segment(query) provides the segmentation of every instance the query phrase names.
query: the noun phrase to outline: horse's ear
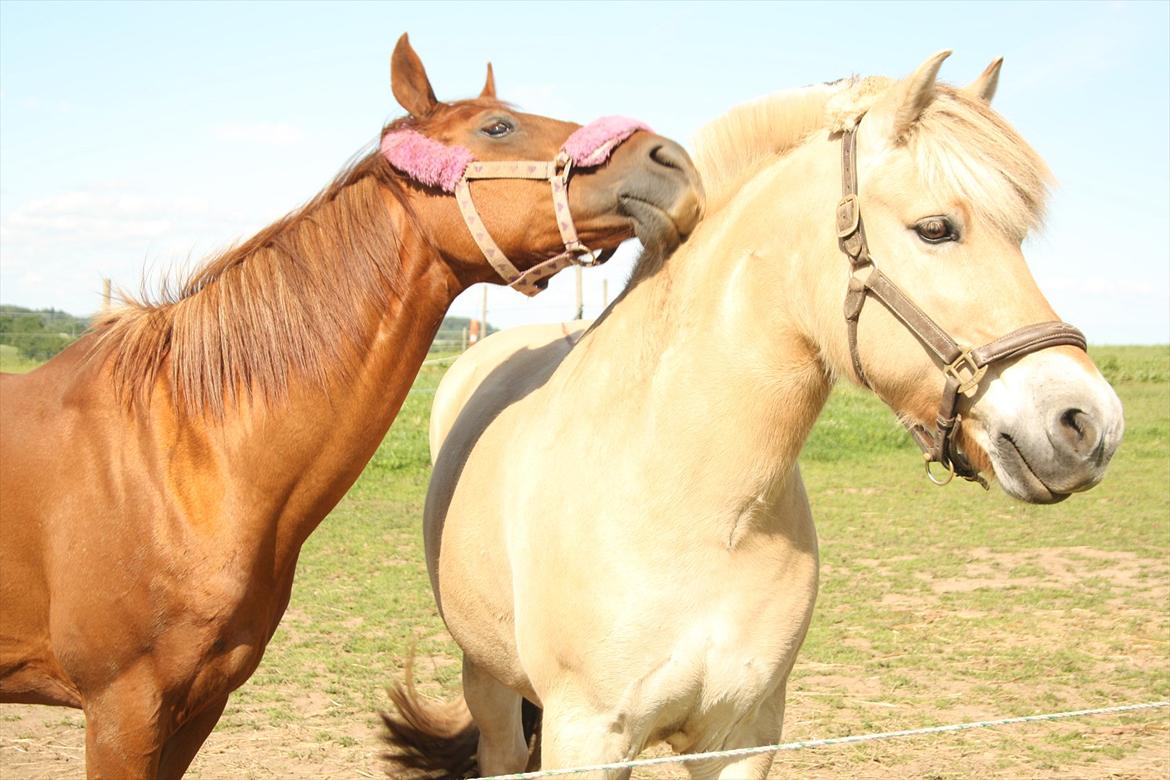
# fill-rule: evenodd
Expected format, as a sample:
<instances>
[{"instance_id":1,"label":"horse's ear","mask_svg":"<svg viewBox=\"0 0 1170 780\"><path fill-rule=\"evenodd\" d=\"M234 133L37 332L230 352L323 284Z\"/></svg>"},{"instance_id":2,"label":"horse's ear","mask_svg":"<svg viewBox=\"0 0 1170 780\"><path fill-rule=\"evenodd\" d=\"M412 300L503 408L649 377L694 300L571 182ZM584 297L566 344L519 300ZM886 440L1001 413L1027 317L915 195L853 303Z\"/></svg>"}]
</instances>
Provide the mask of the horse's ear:
<instances>
[{"instance_id":1,"label":"horse's ear","mask_svg":"<svg viewBox=\"0 0 1170 780\"><path fill-rule=\"evenodd\" d=\"M990 104L997 89L1000 70L1003 63L1003 57L998 57L990 63L984 71L973 82L962 89L963 92Z\"/></svg>"},{"instance_id":2,"label":"horse's ear","mask_svg":"<svg viewBox=\"0 0 1170 780\"><path fill-rule=\"evenodd\" d=\"M405 32L398 41L391 58L391 83L393 94L400 105L416 118L426 117L434 110L438 103L422 63L410 44L408 36Z\"/></svg>"},{"instance_id":3,"label":"horse's ear","mask_svg":"<svg viewBox=\"0 0 1170 780\"><path fill-rule=\"evenodd\" d=\"M944 50L933 55L920 65L909 77L894 84L885 95L881 97L869 113L875 117L880 117L887 126L888 136L897 143L903 141L925 108L936 96L935 83L942 62L951 55L951 50Z\"/></svg>"},{"instance_id":4,"label":"horse's ear","mask_svg":"<svg viewBox=\"0 0 1170 780\"><path fill-rule=\"evenodd\" d=\"M487 62L487 74L485 84L480 94L479 98L487 98L496 99L496 94L495 81L491 62Z\"/></svg>"}]
</instances>

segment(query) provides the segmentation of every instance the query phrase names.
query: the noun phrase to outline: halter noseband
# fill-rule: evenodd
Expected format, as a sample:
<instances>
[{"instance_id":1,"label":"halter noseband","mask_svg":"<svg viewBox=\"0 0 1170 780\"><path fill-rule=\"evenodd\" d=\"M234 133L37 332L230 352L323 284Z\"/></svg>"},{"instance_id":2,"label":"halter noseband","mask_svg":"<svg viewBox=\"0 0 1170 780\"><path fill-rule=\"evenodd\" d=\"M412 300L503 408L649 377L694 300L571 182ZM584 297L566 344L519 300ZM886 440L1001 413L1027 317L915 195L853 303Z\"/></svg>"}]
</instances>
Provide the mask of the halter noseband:
<instances>
[{"instance_id":1,"label":"halter noseband","mask_svg":"<svg viewBox=\"0 0 1170 780\"><path fill-rule=\"evenodd\" d=\"M447 146L408 129L390 131L382 137L381 151L391 165L420 182L453 193L467 228L486 259L509 285L530 297L547 288L547 280L568 265L590 266L605 262L616 251L611 249L596 254L580 241L572 217L568 199L569 177L574 170L603 164L615 148L638 130L650 130L646 125L636 120L615 116L604 117L578 129L570 136L552 161L476 161L471 151L461 146ZM470 182L478 179L522 179L547 180L550 186L555 218L565 247L564 251L520 272L494 241L476 210L471 194Z\"/></svg>"},{"instance_id":2,"label":"halter noseband","mask_svg":"<svg viewBox=\"0 0 1170 780\"><path fill-rule=\"evenodd\" d=\"M1022 327L979 347L962 347L878 268L869 252L857 198L856 129L842 132L842 198L835 213L840 248L851 261L851 273L844 308L850 352L855 376L863 386L872 389L862 366L857 344L857 329L862 308L868 296L874 296L906 327L941 364L946 380L934 432L919 424L907 424L910 434L923 452L927 476L936 484L946 484L956 475L987 487L987 483L954 444L961 419L957 409L960 395L974 396L989 366L1051 347L1065 345L1086 349L1085 337L1077 328L1060 321L1042 322ZM936 477L929 467L937 462L947 470L943 477Z\"/></svg>"}]
</instances>

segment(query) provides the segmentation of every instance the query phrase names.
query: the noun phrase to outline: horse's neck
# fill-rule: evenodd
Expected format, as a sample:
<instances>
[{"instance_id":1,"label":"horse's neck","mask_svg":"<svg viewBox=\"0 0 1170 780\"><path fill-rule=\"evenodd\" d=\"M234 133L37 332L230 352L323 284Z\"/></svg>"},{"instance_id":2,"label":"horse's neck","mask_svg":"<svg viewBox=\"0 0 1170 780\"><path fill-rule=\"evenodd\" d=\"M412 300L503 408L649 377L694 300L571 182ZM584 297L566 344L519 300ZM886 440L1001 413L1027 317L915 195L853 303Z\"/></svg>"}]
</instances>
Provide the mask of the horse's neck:
<instances>
[{"instance_id":1,"label":"horse's neck","mask_svg":"<svg viewBox=\"0 0 1170 780\"><path fill-rule=\"evenodd\" d=\"M232 504L230 538L223 541L272 553L273 576L289 581L301 545L350 487L374 453L401 406L448 307L461 288L447 266L402 222L404 233L399 236L402 286L410 295L390 297L390 307L364 318L372 324L352 347L359 358L356 366L327 368L323 386L319 377L291 375L286 396L269 402L258 401L227 412L216 437L223 449L222 474Z\"/></svg>"},{"instance_id":2,"label":"horse's neck","mask_svg":"<svg viewBox=\"0 0 1170 780\"><path fill-rule=\"evenodd\" d=\"M749 181L731 203L704 222L697 233L655 274L634 286L572 355L583 364L565 373L568 382L589 384L591 393L604 394L606 402L654 419L652 456L678 461L671 470L682 489L700 473L704 482L726 492L728 501L767 499L786 486L801 448L831 389L831 379L819 357L819 347L807 336L805 290L814 283L802 258L819 249L817 241L836 249L830 224L822 231L805 224L823 212L831 223L835 196L826 188L826 204L800 205L787 211L778 200L820 197L782 184L821 164L815 154L773 166ZM610 361L610 368L599 367L595 361Z\"/></svg>"}]
</instances>

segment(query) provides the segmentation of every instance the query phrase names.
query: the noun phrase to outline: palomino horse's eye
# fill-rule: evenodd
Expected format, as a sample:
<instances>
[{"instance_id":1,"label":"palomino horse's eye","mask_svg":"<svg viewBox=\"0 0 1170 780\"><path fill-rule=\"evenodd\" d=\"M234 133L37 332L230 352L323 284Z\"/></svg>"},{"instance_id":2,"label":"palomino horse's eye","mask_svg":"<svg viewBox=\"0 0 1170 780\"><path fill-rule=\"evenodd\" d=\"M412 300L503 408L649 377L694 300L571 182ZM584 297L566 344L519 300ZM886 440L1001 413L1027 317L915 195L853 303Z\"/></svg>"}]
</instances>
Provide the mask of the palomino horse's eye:
<instances>
[{"instance_id":1,"label":"palomino horse's eye","mask_svg":"<svg viewBox=\"0 0 1170 780\"><path fill-rule=\"evenodd\" d=\"M921 239L929 243L938 243L957 240L958 236L954 226L948 218L941 216L926 217L915 224L915 230Z\"/></svg>"},{"instance_id":2,"label":"palomino horse's eye","mask_svg":"<svg viewBox=\"0 0 1170 780\"><path fill-rule=\"evenodd\" d=\"M513 128L511 124L502 120L493 120L486 125L481 129L481 133L493 138L500 138L512 132Z\"/></svg>"}]
</instances>

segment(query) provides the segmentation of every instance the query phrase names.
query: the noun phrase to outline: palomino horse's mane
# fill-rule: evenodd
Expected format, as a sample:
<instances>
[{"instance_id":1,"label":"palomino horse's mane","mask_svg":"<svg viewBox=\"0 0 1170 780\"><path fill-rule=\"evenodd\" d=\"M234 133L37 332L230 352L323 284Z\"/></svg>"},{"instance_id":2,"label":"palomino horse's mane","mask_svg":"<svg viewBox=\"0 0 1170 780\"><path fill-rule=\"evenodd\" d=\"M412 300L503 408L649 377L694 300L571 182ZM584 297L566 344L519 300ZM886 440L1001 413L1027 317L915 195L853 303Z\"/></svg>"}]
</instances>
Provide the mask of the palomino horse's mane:
<instances>
[{"instance_id":1,"label":"palomino horse's mane","mask_svg":"<svg viewBox=\"0 0 1170 780\"><path fill-rule=\"evenodd\" d=\"M1046 165L1026 141L984 101L959 89L937 84L937 97L923 111L913 132L907 139L929 188L942 198L956 197L1011 236L1022 239L1029 229L1041 225L1051 175ZM735 108L701 129L696 137L694 156L706 188L708 219L722 208L748 179L773 160L794 149L819 130L835 133L856 122L895 82L881 77L855 78L788 91Z\"/></svg>"},{"instance_id":2,"label":"palomino horse's mane","mask_svg":"<svg viewBox=\"0 0 1170 780\"><path fill-rule=\"evenodd\" d=\"M717 212L737 193L743 183L769 162L802 144L810 134L826 126L826 105L829 100L848 88L848 82L842 81L785 91L738 106L701 128L694 138L694 159L702 177L706 194L708 215Z\"/></svg>"},{"instance_id":3,"label":"palomino horse's mane","mask_svg":"<svg viewBox=\"0 0 1170 780\"><path fill-rule=\"evenodd\" d=\"M388 308L387 296L404 296L397 232L380 190L390 191L412 221L404 196L402 178L377 151L359 157L308 203L260 231L256 236L213 257L176 286L165 280L158 292L122 296L124 304L96 320L97 350L113 355L112 370L116 391L126 402L145 401L162 373L169 379L174 406L190 416L205 412L221 417L226 405L245 395L271 401L284 395L292 375L303 375L323 386L328 369L345 371L355 362L354 345L369 324L364 318ZM498 101L469 100L447 105L446 120L457 121ZM427 122L407 117L388 124L382 134L405 126L428 132Z\"/></svg>"}]
</instances>

